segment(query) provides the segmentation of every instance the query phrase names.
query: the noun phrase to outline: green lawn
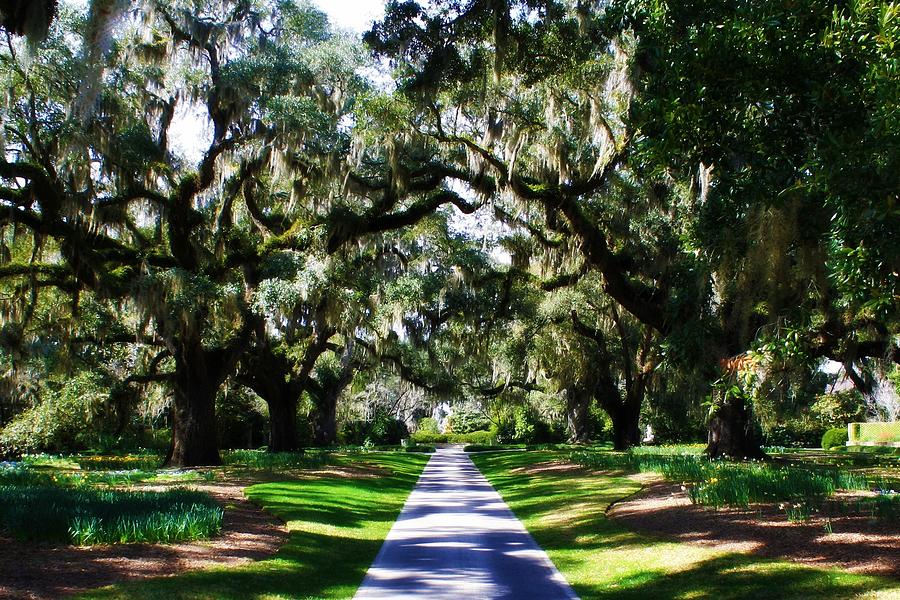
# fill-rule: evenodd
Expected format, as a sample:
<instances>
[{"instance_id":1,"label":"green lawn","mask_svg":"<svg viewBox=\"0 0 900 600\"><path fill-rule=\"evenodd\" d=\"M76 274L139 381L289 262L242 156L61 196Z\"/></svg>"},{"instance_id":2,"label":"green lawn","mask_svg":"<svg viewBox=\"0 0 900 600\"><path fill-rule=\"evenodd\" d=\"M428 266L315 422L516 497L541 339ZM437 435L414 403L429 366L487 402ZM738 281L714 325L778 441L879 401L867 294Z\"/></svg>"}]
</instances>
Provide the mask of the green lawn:
<instances>
[{"instance_id":1,"label":"green lawn","mask_svg":"<svg viewBox=\"0 0 900 600\"><path fill-rule=\"evenodd\" d=\"M351 464L382 468L384 472L374 476L353 478L331 477L255 485L247 489L248 496L286 522L291 533L287 544L271 559L250 564L244 567L191 572L180 576L128 583L83 594L81 599L235 599L273 600L279 599L348 598L353 596L429 457L422 455L393 453L356 456L345 460Z\"/></svg>"},{"instance_id":2,"label":"green lawn","mask_svg":"<svg viewBox=\"0 0 900 600\"><path fill-rule=\"evenodd\" d=\"M505 453L473 454L473 460L540 544L583 600L595 598L638 599L655 598L678 599L700 598L764 600L870 598L900 598L900 584L885 579L855 575L840 571L808 568L782 561L767 560L746 554L729 553L656 539L631 532L606 519L604 512L609 504L639 490L639 485L623 477L578 474L529 469L533 464L564 457L562 453L545 452Z\"/></svg>"}]
</instances>

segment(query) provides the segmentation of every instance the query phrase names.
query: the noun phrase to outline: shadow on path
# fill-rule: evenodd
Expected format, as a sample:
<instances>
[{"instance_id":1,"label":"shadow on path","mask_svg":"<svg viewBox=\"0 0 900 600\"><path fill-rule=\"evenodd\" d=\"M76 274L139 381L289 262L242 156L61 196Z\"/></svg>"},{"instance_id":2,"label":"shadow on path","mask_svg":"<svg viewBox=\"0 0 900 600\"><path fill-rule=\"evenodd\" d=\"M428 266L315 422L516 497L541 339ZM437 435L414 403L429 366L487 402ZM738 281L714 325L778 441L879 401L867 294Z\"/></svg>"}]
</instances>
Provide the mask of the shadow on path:
<instances>
[{"instance_id":1,"label":"shadow on path","mask_svg":"<svg viewBox=\"0 0 900 600\"><path fill-rule=\"evenodd\" d=\"M427 598L431 600L469 598L524 600L533 599L549 600L578 598L556 568L464 452L458 449L440 449L428 464L355 597L359 600L415 598Z\"/></svg>"}]
</instances>

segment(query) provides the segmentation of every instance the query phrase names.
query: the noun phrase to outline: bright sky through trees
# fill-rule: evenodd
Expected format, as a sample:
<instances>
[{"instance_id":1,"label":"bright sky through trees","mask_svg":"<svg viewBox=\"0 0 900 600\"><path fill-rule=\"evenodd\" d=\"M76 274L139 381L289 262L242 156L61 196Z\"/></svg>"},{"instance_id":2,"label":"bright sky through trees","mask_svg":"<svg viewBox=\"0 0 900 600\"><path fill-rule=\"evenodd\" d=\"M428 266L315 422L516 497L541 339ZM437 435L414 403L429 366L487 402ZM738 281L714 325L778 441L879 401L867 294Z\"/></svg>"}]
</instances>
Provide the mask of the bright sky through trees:
<instances>
[{"instance_id":1,"label":"bright sky through trees","mask_svg":"<svg viewBox=\"0 0 900 600\"><path fill-rule=\"evenodd\" d=\"M332 22L339 27L361 33L368 29L373 21L379 19L384 14L384 0L315 0L315 4L328 14Z\"/></svg>"}]
</instances>

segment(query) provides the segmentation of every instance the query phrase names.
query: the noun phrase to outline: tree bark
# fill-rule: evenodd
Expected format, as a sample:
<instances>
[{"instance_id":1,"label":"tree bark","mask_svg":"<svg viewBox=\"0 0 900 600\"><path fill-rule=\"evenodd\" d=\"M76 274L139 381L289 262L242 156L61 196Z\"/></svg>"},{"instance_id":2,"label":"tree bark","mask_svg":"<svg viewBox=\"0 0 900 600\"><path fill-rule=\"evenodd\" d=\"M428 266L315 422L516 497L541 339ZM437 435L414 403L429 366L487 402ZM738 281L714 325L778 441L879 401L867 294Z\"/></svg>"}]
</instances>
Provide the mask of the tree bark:
<instances>
[{"instance_id":1,"label":"tree bark","mask_svg":"<svg viewBox=\"0 0 900 600\"><path fill-rule=\"evenodd\" d=\"M217 465L222 464L218 450L215 405L216 394L223 380L220 365L210 364L211 353L203 350L198 342L175 353L174 399L172 413L172 440L165 464L171 467L187 467Z\"/></svg>"},{"instance_id":2,"label":"tree bark","mask_svg":"<svg viewBox=\"0 0 900 600\"><path fill-rule=\"evenodd\" d=\"M725 401L713 414L709 423L708 445L705 451L712 458L725 457L738 459L747 458L761 458L765 457L755 430L751 410L743 398L733 397Z\"/></svg>"},{"instance_id":3,"label":"tree bark","mask_svg":"<svg viewBox=\"0 0 900 600\"><path fill-rule=\"evenodd\" d=\"M272 394L264 398L267 403L269 414L269 433L268 452L292 452L300 449L296 418L298 397L288 394Z\"/></svg>"},{"instance_id":4,"label":"tree bark","mask_svg":"<svg viewBox=\"0 0 900 600\"><path fill-rule=\"evenodd\" d=\"M336 443L337 439L336 411L337 399L339 392L336 395L329 390L317 404L314 428L314 444L318 446L326 446Z\"/></svg>"},{"instance_id":5,"label":"tree bark","mask_svg":"<svg viewBox=\"0 0 900 600\"><path fill-rule=\"evenodd\" d=\"M319 393L312 393L316 403L316 418L314 428L314 440L316 445L323 446L335 443L337 439L336 412L337 402L342 392L352 381L355 369L353 358L354 344L351 339L345 347L341 360L341 369L337 376L321 385Z\"/></svg>"},{"instance_id":6,"label":"tree bark","mask_svg":"<svg viewBox=\"0 0 900 600\"><path fill-rule=\"evenodd\" d=\"M641 437L639 425L640 409L640 403L629 402L627 401L616 406L610 407L607 411L612 421L613 429L613 442L615 450L622 451L640 445Z\"/></svg>"},{"instance_id":7,"label":"tree bark","mask_svg":"<svg viewBox=\"0 0 900 600\"><path fill-rule=\"evenodd\" d=\"M568 441L571 443L585 443L589 441L592 433L590 429L589 410L591 400L591 396L582 390L574 389L570 389L567 393L567 404L566 408L568 435Z\"/></svg>"}]
</instances>

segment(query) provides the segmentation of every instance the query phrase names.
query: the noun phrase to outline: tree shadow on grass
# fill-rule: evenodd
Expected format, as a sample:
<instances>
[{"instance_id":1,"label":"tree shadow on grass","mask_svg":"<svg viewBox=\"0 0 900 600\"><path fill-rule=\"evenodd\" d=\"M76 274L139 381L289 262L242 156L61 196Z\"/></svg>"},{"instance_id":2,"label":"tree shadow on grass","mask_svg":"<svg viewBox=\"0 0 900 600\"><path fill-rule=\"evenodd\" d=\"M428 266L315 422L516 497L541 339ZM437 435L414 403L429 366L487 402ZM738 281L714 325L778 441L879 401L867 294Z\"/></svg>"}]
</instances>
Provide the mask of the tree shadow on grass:
<instances>
[{"instance_id":1,"label":"tree shadow on grass","mask_svg":"<svg viewBox=\"0 0 900 600\"><path fill-rule=\"evenodd\" d=\"M656 570L641 571L621 579L613 586L573 586L583 600L593 599L642 600L653 598L714 598L718 600L773 600L826 598L833 600L852 598L869 591L884 589L885 582L870 578L839 578L838 572L807 568L787 563L772 562L741 554L728 554L695 564L692 568L672 573Z\"/></svg>"},{"instance_id":2,"label":"tree shadow on grass","mask_svg":"<svg viewBox=\"0 0 900 600\"><path fill-rule=\"evenodd\" d=\"M582 599L597 598L687 598L748 599L851 598L868 591L891 589L892 582L883 579L853 575L836 570L821 570L745 554L732 553L716 555L714 550L697 550L688 554L681 552L688 547L647 537L628 530L606 518L605 511L610 504L638 490L638 485L624 478L590 474L574 475L549 471L532 474L520 468L561 456L523 455L479 457L475 461L518 516L524 520L531 533L561 569Z\"/></svg>"},{"instance_id":3,"label":"tree shadow on grass","mask_svg":"<svg viewBox=\"0 0 900 600\"><path fill-rule=\"evenodd\" d=\"M383 477L358 479L333 478L262 484L248 488L247 493L251 499L288 523L291 533L287 543L271 559L236 568L195 571L173 577L131 582L90 592L79 597L103 599L119 598L160 600L189 599L232 600L262 598L352 598L427 460L420 458L395 460L392 456L376 462L391 469Z\"/></svg>"}]
</instances>

